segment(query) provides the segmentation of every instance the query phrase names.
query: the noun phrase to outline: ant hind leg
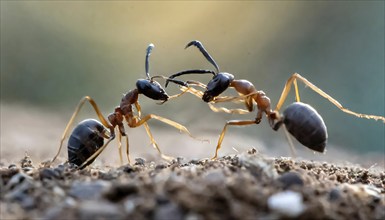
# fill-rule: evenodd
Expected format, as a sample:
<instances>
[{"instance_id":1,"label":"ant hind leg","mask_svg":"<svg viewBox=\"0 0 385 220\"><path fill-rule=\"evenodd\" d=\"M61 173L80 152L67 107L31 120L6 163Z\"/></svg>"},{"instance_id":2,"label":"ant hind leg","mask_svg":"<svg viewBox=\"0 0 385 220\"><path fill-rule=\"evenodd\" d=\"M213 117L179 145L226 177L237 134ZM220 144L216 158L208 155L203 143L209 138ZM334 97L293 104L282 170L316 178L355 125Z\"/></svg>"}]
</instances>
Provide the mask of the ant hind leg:
<instances>
[{"instance_id":1,"label":"ant hind leg","mask_svg":"<svg viewBox=\"0 0 385 220\"><path fill-rule=\"evenodd\" d=\"M281 95L275 110L278 111L282 106L290 90L291 86L291 84L294 84L295 88L296 96L298 102L299 100L298 89L297 85L296 80L300 80L301 81L307 86L320 95L329 101L342 111L348 114L350 114L360 118L372 119L377 120L381 120L384 124L385 122L385 117L381 116L371 115L359 113L349 110L344 107L335 99L319 88L298 73L294 73L287 81Z\"/></svg>"},{"instance_id":2,"label":"ant hind leg","mask_svg":"<svg viewBox=\"0 0 385 220\"><path fill-rule=\"evenodd\" d=\"M60 141L60 145L58 150L56 154L52 160L51 160L50 164L52 164L56 159L59 155L61 151L64 140L68 134L69 131L75 119L75 118L80 111L86 101L87 101L91 104L95 111L102 124L106 127L110 128L110 130L113 129L109 122L104 117L101 112L96 103L91 97L87 96L84 96L79 102L66 127L63 133Z\"/></svg>"}]
</instances>

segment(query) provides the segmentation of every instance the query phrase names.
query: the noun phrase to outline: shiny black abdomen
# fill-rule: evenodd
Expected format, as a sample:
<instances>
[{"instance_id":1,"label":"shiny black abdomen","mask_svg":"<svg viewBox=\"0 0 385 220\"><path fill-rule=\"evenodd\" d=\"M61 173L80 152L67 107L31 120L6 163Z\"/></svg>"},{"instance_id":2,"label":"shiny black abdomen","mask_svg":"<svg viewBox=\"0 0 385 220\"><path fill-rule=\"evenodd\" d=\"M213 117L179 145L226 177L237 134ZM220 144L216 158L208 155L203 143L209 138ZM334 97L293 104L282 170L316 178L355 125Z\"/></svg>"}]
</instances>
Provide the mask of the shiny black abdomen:
<instances>
[{"instance_id":1,"label":"shiny black abdomen","mask_svg":"<svg viewBox=\"0 0 385 220\"><path fill-rule=\"evenodd\" d=\"M325 124L322 118L314 108L307 104L300 102L295 102L290 105L285 109L283 113L284 121L283 121L287 129L300 143L309 148L315 151L324 152L327 140L327 129Z\"/></svg>"},{"instance_id":2,"label":"shiny black abdomen","mask_svg":"<svg viewBox=\"0 0 385 220\"><path fill-rule=\"evenodd\" d=\"M75 164L79 166L84 162L92 155L101 147L103 146L104 142L104 138L100 134L103 132L104 128L102 124L96 120L92 119L86 119L78 124L73 131L70 136L68 142L68 156L69 162ZM94 160L88 162L87 165L91 164Z\"/></svg>"}]
</instances>

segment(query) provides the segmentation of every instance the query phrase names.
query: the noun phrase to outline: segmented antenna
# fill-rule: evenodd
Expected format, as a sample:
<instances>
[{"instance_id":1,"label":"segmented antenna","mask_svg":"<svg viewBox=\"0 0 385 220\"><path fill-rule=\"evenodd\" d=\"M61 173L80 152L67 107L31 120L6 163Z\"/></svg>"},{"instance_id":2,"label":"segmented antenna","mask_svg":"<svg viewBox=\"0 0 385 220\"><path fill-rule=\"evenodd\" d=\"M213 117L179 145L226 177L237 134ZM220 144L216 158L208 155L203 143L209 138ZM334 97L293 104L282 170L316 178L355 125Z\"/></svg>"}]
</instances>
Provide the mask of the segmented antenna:
<instances>
[{"instance_id":1,"label":"segmented antenna","mask_svg":"<svg viewBox=\"0 0 385 220\"><path fill-rule=\"evenodd\" d=\"M220 72L219 70L219 66L217 64L207 51L204 47L202 43L200 41L196 40L190 42L186 45L185 49L193 45L193 46L197 47L207 60L216 68L218 74Z\"/></svg>"},{"instance_id":2,"label":"segmented antenna","mask_svg":"<svg viewBox=\"0 0 385 220\"><path fill-rule=\"evenodd\" d=\"M147 79L150 79L149 68L149 58L151 54L153 47L154 49L154 44L150 43L148 47L147 48L146 53L145 64L145 68Z\"/></svg>"},{"instance_id":3,"label":"segmented antenna","mask_svg":"<svg viewBox=\"0 0 385 220\"><path fill-rule=\"evenodd\" d=\"M214 75L214 76L217 74L213 71L211 70L207 70L197 69L195 70L187 70L176 73L170 76L169 77L166 81L165 86L166 87L167 87L170 80L178 76L189 74L204 74L209 73Z\"/></svg>"}]
</instances>

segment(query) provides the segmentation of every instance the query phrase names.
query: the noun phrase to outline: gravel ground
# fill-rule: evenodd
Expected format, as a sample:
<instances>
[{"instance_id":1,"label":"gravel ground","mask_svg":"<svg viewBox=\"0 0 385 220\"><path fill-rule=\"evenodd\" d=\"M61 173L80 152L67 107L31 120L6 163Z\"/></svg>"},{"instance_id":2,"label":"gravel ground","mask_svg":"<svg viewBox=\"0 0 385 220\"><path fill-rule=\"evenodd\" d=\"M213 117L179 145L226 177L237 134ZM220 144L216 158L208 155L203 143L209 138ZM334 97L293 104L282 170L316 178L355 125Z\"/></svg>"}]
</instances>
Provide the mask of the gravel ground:
<instances>
[{"instance_id":1,"label":"gravel ground","mask_svg":"<svg viewBox=\"0 0 385 220\"><path fill-rule=\"evenodd\" d=\"M149 162L137 157L135 164L118 167L88 167L81 171L67 164L44 168L41 164L33 163L27 155L17 164L1 164L0 172L1 196L1 219L157 219L186 219L190 220L209 219L385 219L385 170L365 169L355 165L351 166L283 158L268 158L252 149L247 152L232 156L223 157L214 161L205 159L188 161L182 157L169 162Z\"/></svg>"}]
</instances>

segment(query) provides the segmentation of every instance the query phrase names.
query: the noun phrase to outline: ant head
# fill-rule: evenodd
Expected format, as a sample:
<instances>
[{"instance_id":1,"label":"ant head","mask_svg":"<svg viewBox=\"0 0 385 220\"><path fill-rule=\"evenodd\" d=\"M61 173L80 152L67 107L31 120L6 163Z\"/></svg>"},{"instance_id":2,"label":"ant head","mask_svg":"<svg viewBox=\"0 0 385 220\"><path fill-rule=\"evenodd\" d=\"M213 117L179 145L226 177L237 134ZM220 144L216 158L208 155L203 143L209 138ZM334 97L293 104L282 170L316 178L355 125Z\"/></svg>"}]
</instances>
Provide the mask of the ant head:
<instances>
[{"instance_id":1,"label":"ant head","mask_svg":"<svg viewBox=\"0 0 385 220\"><path fill-rule=\"evenodd\" d=\"M169 97L165 90L162 87L158 82L151 79L140 79L136 82L136 86L137 88L139 93L144 95L151 99L156 100L167 101Z\"/></svg>"},{"instance_id":2,"label":"ant head","mask_svg":"<svg viewBox=\"0 0 385 220\"><path fill-rule=\"evenodd\" d=\"M158 82L153 79L158 78L166 79L168 84L169 80L170 81L176 84L184 86L188 86L185 82L178 80L161 76L156 76L150 77L149 70L149 58L154 47L154 45L150 43L146 51L145 68L147 79L140 79L136 82L136 86L139 94L142 94L154 100L159 100L163 101L162 103L166 102L169 98L168 94L166 92Z\"/></svg>"},{"instance_id":3,"label":"ant head","mask_svg":"<svg viewBox=\"0 0 385 220\"><path fill-rule=\"evenodd\" d=\"M218 96L227 89L234 78L235 77L231 74L223 72L220 72L219 67L200 41L195 40L190 42L189 42L186 47L187 48L193 45L193 46L197 47L207 60L208 61L214 66L217 72L207 85L207 89L204 93L203 98L202 96L203 101L208 102L212 101L214 98Z\"/></svg>"},{"instance_id":4,"label":"ant head","mask_svg":"<svg viewBox=\"0 0 385 220\"><path fill-rule=\"evenodd\" d=\"M152 79L155 77L150 77L149 70L149 58L154 47L154 46L151 42L147 48L146 53L145 64L145 68L147 79L140 79L136 82L136 86L137 88L139 93L144 95L151 99L158 100L167 101L169 97L168 95L159 83Z\"/></svg>"},{"instance_id":5,"label":"ant head","mask_svg":"<svg viewBox=\"0 0 385 220\"><path fill-rule=\"evenodd\" d=\"M214 98L218 96L227 89L232 81L233 81L234 77L232 74L231 74L223 72L216 74L209 82L207 85L207 88L202 97L203 101L208 102L212 101Z\"/></svg>"},{"instance_id":6,"label":"ant head","mask_svg":"<svg viewBox=\"0 0 385 220\"><path fill-rule=\"evenodd\" d=\"M189 42L185 48L192 46L194 46L198 48L202 54L206 59L208 61L216 68L216 72L209 70L188 70L180 72L174 74L169 77L171 79L175 78L175 77L187 74L205 74L209 73L214 75L212 79L209 82L202 98L206 102L212 101L215 97L219 95L228 88L231 82L235 77L231 74L223 72L220 72L219 67L200 41L195 40L190 42ZM166 82L166 88L168 82Z\"/></svg>"}]
</instances>

